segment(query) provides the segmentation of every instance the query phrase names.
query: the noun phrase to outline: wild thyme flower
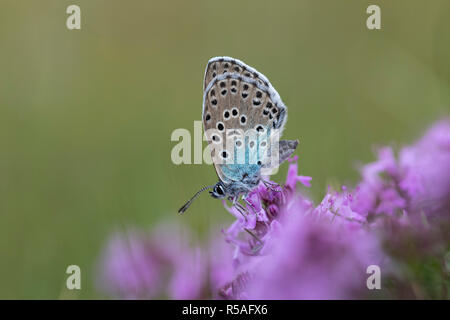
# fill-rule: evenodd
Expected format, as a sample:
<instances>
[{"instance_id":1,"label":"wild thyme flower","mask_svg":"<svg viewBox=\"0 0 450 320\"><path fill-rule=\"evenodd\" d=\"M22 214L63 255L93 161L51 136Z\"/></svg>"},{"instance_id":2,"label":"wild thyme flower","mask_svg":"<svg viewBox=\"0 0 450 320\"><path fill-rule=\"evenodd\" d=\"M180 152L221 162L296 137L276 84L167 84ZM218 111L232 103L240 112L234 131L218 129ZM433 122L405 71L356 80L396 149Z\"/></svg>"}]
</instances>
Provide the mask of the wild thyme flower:
<instances>
[{"instance_id":1,"label":"wild thyme flower","mask_svg":"<svg viewBox=\"0 0 450 320\"><path fill-rule=\"evenodd\" d=\"M407 214L412 218L417 218L423 213L429 218L448 213L450 209L450 121L444 120L434 125L419 141L412 145L401 149L397 159L392 149L387 147L380 149L378 153L378 160L362 167L361 172L363 178L354 192L354 200L352 204L352 210L364 216L375 218L380 215Z\"/></svg>"},{"instance_id":2,"label":"wild thyme flower","mask_svg":"<svg viewBox=\"0 0 450 320\"><path fill-rule=\"evenodd\" d=\"M342 191L340 192L334 191L329 187L328 191L324 198L318 206L314 209L313 214L319 217L325 217L329 220L333 222L338 223L345 224L349 226L359 227L366 223L366 218L358 213L352 210L353 198L353 194L350 192L348 192L346 187L342 187Z\"/></svg>"},{"instance_id":3,"label":"wild thyme flower","mask_svg":"<svg viewBox=\"0 0 450 320\"><path fill-rule=\"evenodd\" d=\"M139 235L132 232L126 234L117 234L111 237L103 254L101 266L101 275L102 277L100 285L104 291L112 294L117 297L128 299L149 298L155 297L162 288L163 284L161 274L167 259L165 256L160 254L160 250L154 247L146 241Z\"/></svg>"},{"instance_id":4,"label":"wild thyme flower","mask_svg":"<svg viewBox=\"0 0 450 320\"><path fill-rule=\"evenodd\" d=\"M259 186L247 195L246 212L248 213L244 216L234 207L228 207L225 201L223 202L226 209L238 219L224 232L225 236L225 240L235 246L235 252L233 260L235 267L247 260L246 256L254 256L260 254L260 250L267 244L279 228L279 225L282 215L286 213L286 209L294 203L308 209L312 209L312 202L300 195L295 193L296 183L299 181L306 186L310 186L311 177L298 176L297 171L297 164L298 156L291 159L286 181L286 185L282 188L270 180L269 184L261 182Z\"/></svg>"},{"instance_id":5,"label":"wild thyme flower","mask_svg":"<svg viewBox=\"0 0 450 320\"><path fill-rule=\"evenodd\" d=\"M208 260L209 282L210 292L214 298L220 297L220 291L235 275L235 271L232 264L233 254L232 246L225 242L222 237L218 237L214 229L211 233L211 239L207 248L203 249L208 252Z\"/></svg>"},{"instance_id":6,"label":"wild thyme flower","mask_svg":"<svg viewBox=\"0 0 450 320\"><path fill-rule=\"evenodd\" d=\"M311 215L303 215L301 211L286 219L282 232L272 245L271 249L251 271L253 276L244 290L248 299L343 299L353 297L356 292L366 292L366 268L371 264L381 265L382 257L377 239L372 235L361 230L351 231L329 221L323 220Z\"/></svg>"},{"instance_id":7,"label":"wild thyme flower","mask_svg":"<svg viewBox=\"0 0 450 320\"><path fill-rule=\"evenodd\" d=\"M409 212L417 214L422 212L432 219L439 216L450 215L450 120L446 119L437 123L415 144L400 151L399 158L399 166L402 171L402 175L399 186L409 200Z\"/></svg>"},{"instance_id":8,"label":"wild thyme flower","mask_svg":"<svg viewBox=\"0 0 450 320\"><path fill-rule=\"evenodd\" d=\"M133 230L123 233L115 233L108 242L101 261L102 278L100 285L102 290L118 298L133 299L145 299L167 297L174 299L194 299L202 297L204 286L207 280L205 276L207 266L203 251L198 248L191 249L188 245L188 238L186 231L175 225L161 225L149 234Z\"/></svg>"}]
</instances>

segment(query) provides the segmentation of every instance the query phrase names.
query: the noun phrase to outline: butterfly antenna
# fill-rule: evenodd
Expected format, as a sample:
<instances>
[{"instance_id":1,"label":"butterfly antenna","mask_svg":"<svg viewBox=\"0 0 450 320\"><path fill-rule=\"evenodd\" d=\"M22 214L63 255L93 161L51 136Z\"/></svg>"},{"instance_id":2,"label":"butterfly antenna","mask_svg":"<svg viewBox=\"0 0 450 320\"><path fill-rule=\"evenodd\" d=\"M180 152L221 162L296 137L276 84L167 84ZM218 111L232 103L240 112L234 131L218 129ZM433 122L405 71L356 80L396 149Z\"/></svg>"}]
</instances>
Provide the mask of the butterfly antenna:
<instances>
[{"instance_id":1,"label":"butterfly antenna","mask_svg":"<svg viewBox=\"0 0 450 320\"><path fill-rule=\"evenodd\" d=\"M206 190L214 187L214 185L210 185L212 186L208 186L204 187L198 191L195 195L191 197L191 199L184 204L178 211L178 213L182 214L188 209L191 204L200 194L201 193Z\"/></svg>"}]
</instances>

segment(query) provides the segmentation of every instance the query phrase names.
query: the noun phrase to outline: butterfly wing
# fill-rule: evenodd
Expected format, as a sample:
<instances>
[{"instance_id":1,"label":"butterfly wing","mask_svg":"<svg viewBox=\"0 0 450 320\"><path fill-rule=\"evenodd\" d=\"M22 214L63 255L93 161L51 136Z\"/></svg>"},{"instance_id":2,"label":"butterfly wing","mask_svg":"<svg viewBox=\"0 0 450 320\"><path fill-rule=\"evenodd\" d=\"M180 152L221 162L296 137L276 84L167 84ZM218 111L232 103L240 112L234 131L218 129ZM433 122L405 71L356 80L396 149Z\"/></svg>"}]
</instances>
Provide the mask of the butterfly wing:
<instances>
[{"instance_id":1,"label":"butterfly wing","mask_svg":"<svg viewBox=\"0 0 450 320\"><path fill-rule=\"evenodd\" d=\"M278 146L278 158L272 159L274 160L273 162L271 158L263 164L262 169L264 169L263 174L270 174L272 171L274 169L280 165L290 157L296 149L298 145L298 140L280 140ZM268 156L270 157L270 153Z\"/></svg>"},{"instance_id":2,"label":"butterfly wing","mask_svg":"<svg viewBox=\"0 0 450 320\"><path fill-rule=\"evenodd\" d=\"M209 60L205 70L204 83L204 90L213 79L219 75L226 73L233 73L249 78L254 79L263 86L270 87L271 85L269 81L263 74L259 72L255 69L247 65L243 62L237 59L229 57L224 56L222 57L215 57Z\"/></svg>"},{"instance_id":3,"label":"butterfly wing","mask_svg":"<svg viewBox=\"0 0 450 320\"><path fill-rule=\"evenodd\" d=\"M208 80L209 73L214 70L219 72L225 69L225 63L228 63L228 71L236 65L240 67L242 72L223 72L211 79L205 89L203 103L203 124L212 154L213 162L219 178L225 183L242 180L245 176L259 174L260 169L265 163L267 156L267 149L270 145L272 133L278 130L280 136L286 120L286 107L281 100L279 95L264 76L236 59L220 60L224 58L213 58L208 64L205 75L205 84ZM253 77L247 77L242 70L253 70ZM214 69L213 65L220 62ZM247 135L248 131L253 134Z\"/></svg>"}]
</instances>

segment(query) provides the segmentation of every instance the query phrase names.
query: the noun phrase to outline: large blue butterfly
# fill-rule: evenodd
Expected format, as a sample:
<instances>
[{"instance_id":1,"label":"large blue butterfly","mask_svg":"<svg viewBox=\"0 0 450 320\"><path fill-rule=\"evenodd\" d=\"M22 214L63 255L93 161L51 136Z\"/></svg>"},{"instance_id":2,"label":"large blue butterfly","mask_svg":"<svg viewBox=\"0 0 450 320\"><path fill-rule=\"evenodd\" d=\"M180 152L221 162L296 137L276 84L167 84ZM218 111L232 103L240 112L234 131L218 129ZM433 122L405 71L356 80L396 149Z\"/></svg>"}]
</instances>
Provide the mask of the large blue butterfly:
<instances>
[{"instance_id":1,"label":"large blue butterfly","mask_svg":"<svg viewBox=\"0 0 450 320\"><path fill-rule=\"evenodd\" d=\"M220 181L212 186L204 187L193 196L178 212L183 213L197 196L205 190L212 188L211 196L215 198L228 198L240 211L244 208L237 202L241 195L245 201L245 196L259 184L262 179L262 171L269 172L288 158L294 151L298 144L298 140L279 140L287 118L287 108L283 103L278 93L264 75L239 60L228 57L215 57L208 61L205 73L202 119L206 137L208 141L214 166Z\"/></svg>"}]
</instances>

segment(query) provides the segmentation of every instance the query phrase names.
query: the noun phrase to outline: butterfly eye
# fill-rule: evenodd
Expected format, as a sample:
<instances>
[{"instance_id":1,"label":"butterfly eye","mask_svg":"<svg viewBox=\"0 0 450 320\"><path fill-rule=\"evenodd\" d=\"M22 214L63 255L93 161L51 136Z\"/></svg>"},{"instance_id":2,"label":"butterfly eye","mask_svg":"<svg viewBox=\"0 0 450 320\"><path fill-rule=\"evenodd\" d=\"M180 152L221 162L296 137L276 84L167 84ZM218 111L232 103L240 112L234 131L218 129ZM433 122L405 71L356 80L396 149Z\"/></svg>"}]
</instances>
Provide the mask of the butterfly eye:
<instances>
[{"instance_id":1,"label":"butterfly eye","mask_svg":"<svg viewBox=\"0 0 450 320\"><path fill-rule=\"evenodd\" d=\"M235 107L232 109L232 115L233 117L237 117L239 113L238 109Z\"/></svg>"},{"instance_id":2,"label":"butterfly eye","mask_svg":"<svg viewBox=\"0 0 450 320\"><path fill-rule=\"evenodd\" d=\"M225 120L228 120L230 118L230 114L229 110L225 110L223 116Z\"/></svg>"},{"instance_id":3,"label":"butterfly eye","mask_svg":"<svg viewBox=\"0 0 450 320\"><path fill-rule=\"evenodd\" d=\"M217 194L221 195L222 197L225 193L223 187L221 185L217 185L219 186L216 186L216 190L215 190Z\"/></svg>"},{"instance_id":4,"label":"butterfly eye","mask_svg":"<svg viewBox=\"0 0 450 320\"><path fill-rule=\"evenodd\" d=\"M241 124L244 125L245 124L247 119L245 115L242 115L240 119Z\"/></svg>"},{"instance_id":5,"label":"butterfly eye","mask_svg":"<svg viewBox=\"0 0 450 320\"><path fill-rule=\"evenodd\" d=\"M236 146L236 147L240 148L242 145L242 140L236 140L235 144Z\"/></svg>"},{"instance_id":6,"label":"butterfly eye","mask_svg":"<svg viewBox=\"0 0 450 320\"><path fill-rule=\"evenodd\" d=\"M261 147L264 148L266 147L267 143L266 141L262 141L260 144Z\"/></svg>"}]
</instances>

